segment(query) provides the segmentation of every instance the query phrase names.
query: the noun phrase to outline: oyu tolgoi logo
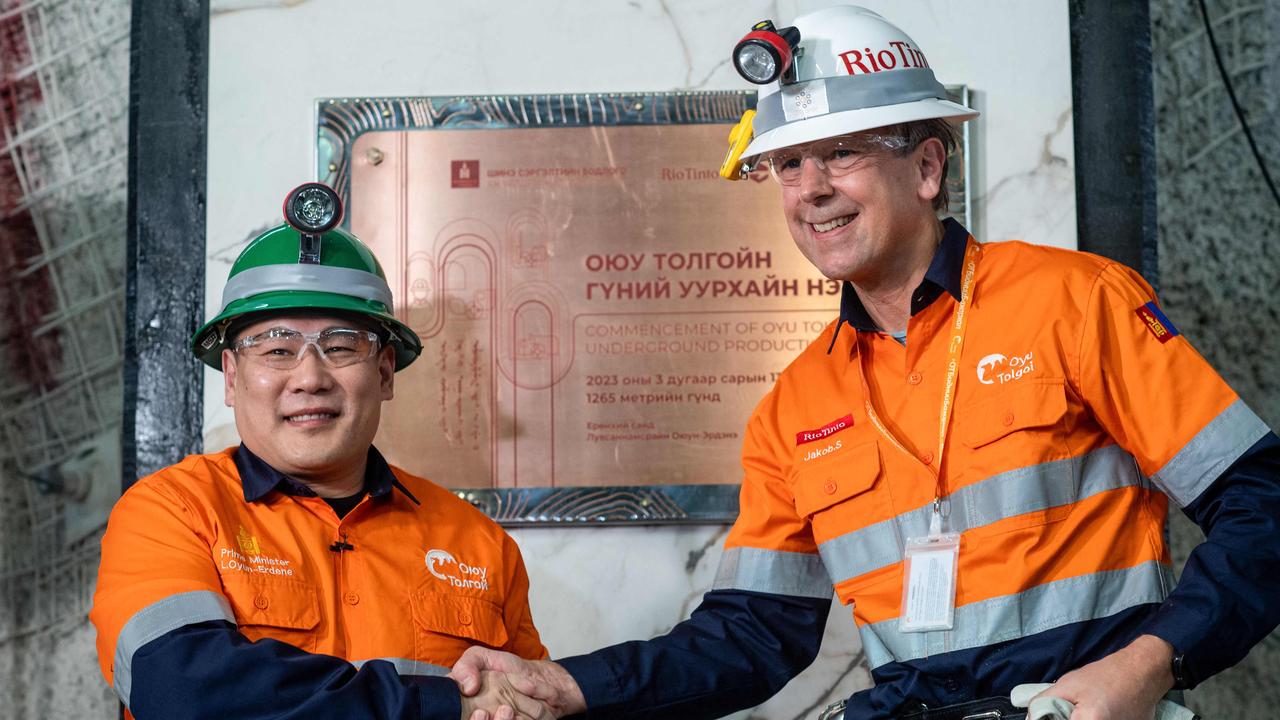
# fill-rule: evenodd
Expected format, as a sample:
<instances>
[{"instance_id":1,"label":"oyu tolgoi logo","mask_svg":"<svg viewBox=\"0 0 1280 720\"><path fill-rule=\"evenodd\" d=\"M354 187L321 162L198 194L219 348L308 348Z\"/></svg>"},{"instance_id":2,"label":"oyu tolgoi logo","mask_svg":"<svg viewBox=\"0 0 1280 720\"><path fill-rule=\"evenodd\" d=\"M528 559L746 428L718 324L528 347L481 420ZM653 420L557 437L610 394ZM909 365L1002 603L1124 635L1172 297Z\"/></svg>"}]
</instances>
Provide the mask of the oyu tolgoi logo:
<instances>
[{"instance_id":1,"label":"oyu tolgoi logo","mask_svg":"<svg viewBox=\"0 0 1280 720\"><path fill-rule=\"evenodd\" d=\"M486 574L489 568L471 565L458 561L449 551L438 549L432 549L425 554L425 563L430 574L454 587L484 590L490 589Z\"/></svg>"},{"instance_id":2,"label":"oyu tolgoi logo","mask_svg":"<svg viewBox=\"0 0 1280 720\"><path fill-rule=\"evenodd\" d=\"M1035 360L1033 351L1020 356L1007 357L998 353L987 355L980 360L977 366L977 376L980 383L989 385L996 384L1001 384L1019 379L1035 370Z\"/></svg>"}]
</instances>

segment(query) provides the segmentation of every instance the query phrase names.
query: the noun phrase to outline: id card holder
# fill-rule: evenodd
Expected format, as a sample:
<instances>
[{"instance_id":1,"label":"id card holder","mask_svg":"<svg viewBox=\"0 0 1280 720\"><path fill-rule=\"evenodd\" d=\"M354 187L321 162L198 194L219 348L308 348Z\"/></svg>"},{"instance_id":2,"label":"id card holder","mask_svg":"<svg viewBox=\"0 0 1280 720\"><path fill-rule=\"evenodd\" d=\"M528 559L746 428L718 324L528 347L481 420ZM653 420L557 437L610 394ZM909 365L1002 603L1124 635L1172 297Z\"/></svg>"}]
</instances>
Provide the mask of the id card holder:
<instances>
[{"instance_id":1,"label":"id card holder","mask_svg":"<svg viewBox=\"0 0 1280 720\"><path fill-rule=\"evenodd\" d=\"M932 533L926 537L908 538L905 546L903 590L899 630L903 632L925 632L953 629L960 535L956 533Z\"/></svg>"}]
</instances>

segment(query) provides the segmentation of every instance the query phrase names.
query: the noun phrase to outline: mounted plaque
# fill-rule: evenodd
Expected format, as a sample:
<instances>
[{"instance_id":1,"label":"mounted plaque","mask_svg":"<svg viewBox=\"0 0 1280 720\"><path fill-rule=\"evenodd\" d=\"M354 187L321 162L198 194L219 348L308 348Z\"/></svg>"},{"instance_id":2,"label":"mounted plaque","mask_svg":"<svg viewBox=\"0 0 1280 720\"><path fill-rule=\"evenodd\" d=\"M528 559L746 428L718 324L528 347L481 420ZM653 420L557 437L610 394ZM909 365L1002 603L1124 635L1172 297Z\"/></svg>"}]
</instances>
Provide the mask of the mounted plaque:
<instances>
[{"instance_id":1,"label":"mounted plaque","mask_svg":"<svg viewBox=\"0 0 1280 720\"><path fill-rule=\"evenodd\" d=\"M396 377L395 400L386 405L376 444L392 463L448 486L505 525L630 523L729 522L736 517L743 427L779 372L837 315L839 284L824 278L795 250L781 213L779 189L762 169L743 182L728 183L717 176L729 129L755 96L749 92L322 100L318 107L318 176L345 196L348 227L371 247L383 264L398 305L395 313L424 340L423 356ZM950 177L954 214L965 218L963 151Z\"/></svg>"}]
</instances>

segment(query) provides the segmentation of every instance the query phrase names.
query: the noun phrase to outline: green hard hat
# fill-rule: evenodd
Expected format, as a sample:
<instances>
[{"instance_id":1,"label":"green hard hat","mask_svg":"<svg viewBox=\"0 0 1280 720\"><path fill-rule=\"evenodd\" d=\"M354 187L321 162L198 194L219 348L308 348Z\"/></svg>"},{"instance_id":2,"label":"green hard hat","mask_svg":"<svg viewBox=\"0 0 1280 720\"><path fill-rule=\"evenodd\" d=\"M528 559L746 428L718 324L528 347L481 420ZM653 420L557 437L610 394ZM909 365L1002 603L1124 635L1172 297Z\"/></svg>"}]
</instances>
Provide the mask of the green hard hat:
<instances>
[{"instance_id":1,"label":"green hard hat","mask_svg":"<svg viewBox=\"0 0 1280 720\"><path fill-rule=\"evenodd\" d=\"M212 368L221 370L221 351L228 346L227 330L237 319L252 315L299 310L329 310L365 316L376 326L380 326L394 348L397 372L412 363L422 351L422 343L414 331L394 317L391 291L379 262L367 246L351 234L335 227L341 212L336 193L319 183L310 183L294 190L286 201L285 216L290 221L267 231L251 241L234 262L223 292L221 311L194 334L190 346L197 357ZM328 221L308 224L308 208L291 209L290 205L300 191L318 193L320 188L332 196L320 199L333 204L334 214Z\"/></svg>"}]
</instances>

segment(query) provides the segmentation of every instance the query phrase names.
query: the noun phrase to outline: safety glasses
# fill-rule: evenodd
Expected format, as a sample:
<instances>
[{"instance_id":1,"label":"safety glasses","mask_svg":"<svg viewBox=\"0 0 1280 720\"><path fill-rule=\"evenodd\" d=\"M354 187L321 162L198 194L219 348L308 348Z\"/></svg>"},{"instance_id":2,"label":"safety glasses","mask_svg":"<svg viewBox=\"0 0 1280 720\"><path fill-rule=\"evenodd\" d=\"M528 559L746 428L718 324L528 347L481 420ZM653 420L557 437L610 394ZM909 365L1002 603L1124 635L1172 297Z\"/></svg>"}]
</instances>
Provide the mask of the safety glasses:
<instances>
[{"instance_id":1,"label":"safety glasses","mask_svg":"<svg viewBox=\"0 0 1280 720\"><path fill-rule=\"evenodd\" d=\"M766 154L765 159L775 180L783 186L794 186L799 184L805 158L813 158L817 167L833 177L839 177L852 172L876 155L888 152L899 152L907 148L907 139L897 136L864 133L825 139L806 144L784 147Z\"/></svg>"},{"instance_id":2,"label":"safety glasses","mask_svg":"<svg viewBox=\"0 0 1280 720\"><path fill-rule=\"evenodd\" d=\"M331 328L311 333L302 333L285 327L276 327L255 335L239 339L230 347L237 355L272 369L285 370L296 368L300 363L307 348L312 345L326 365L335 368L346 367L366 360L373 356L380 345L378 335L371 331L346 328Z\"/></svg>"}]
</instances>

